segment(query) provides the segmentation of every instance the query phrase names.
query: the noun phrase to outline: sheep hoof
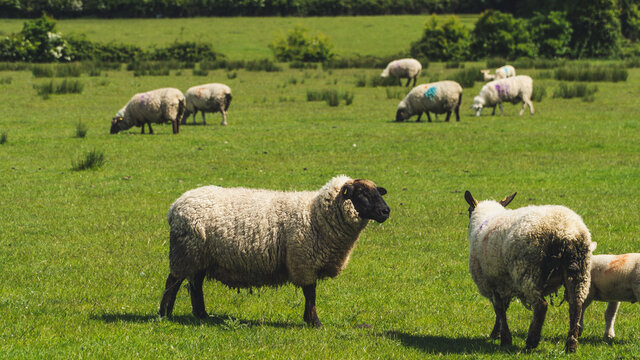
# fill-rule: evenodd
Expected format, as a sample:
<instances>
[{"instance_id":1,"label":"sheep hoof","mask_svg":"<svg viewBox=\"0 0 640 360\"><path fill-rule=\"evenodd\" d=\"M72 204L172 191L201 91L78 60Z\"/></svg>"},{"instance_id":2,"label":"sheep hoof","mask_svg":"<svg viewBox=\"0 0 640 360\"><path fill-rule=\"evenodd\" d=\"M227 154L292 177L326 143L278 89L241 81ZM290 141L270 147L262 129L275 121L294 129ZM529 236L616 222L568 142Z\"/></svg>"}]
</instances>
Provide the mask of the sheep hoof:
<instances>
[{"instance_id":1,"label":"sheep hoof","mask_svg":"<svg viewBox=\"0 0 640 360\"><path fill-rule=\"evenodd\" d=\"M575 337L571 336L570 336L565 345L565 352L568 353L575 353L577 349L578 343L577 339Z\"/></svg>"},{"instance_id":2,"label":"sheep hoof","mask_svg":"<svg viewBox=\"0 0 640 360\"><path fill-rule=\"evenodd\" d=\"M207 319L209 316L207 312L205 311L197 311L199 312L194 311L193 314L196 318L201 319Z\"/></svg>"}]
</instances>

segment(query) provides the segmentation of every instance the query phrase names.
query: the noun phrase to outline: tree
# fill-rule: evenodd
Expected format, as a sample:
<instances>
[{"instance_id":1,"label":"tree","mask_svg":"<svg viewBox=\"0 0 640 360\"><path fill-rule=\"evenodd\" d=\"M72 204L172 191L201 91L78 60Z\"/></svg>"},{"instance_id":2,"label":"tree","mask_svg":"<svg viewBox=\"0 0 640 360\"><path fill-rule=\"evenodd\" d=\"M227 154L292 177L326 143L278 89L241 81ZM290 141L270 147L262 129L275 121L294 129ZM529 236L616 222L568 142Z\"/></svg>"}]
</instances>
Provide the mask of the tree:
<instances>
[{"instance_id":1,"label":"tree","mask_svg":"<svg viewBox=\"0 0 640 360\"><path fill-rule=\"evenodd\" d=\"M537 45L539 55L547 58L564 57L570 55L570 49L569 45L571 40L572 30L571 25L567 19L564 12L552 11L547 14L536 12L533 18L529 19L529 26L533 42Z\"/></svg>"},{"instance_id":2,"label":"tree","mask_svg":"<svg viewBox=\"0 0 640 360\"><path fill-rule=\"evenodd\" d=\"M619 12L616 6L616 0L592 0L588 1L576 0L566 0L564 3L566 8L567 18L572 25L573 33L570 46L572 47L574 57L595 57L604 58L617 56L620 51L621 29L620 22L618 18Z\"/></svg>"},{"instance_id":3,"label":"tree","mask_svg":"<svg viewBox=\"0 0 640 360\"><path fill-rule=\"evenodd\" d=\"M472 35L471 52L477 58L482 58L492 56L496 56L513 59L519 57L532 57L536 55L536 47L532 40L525 20L515 18L510 14L503 13L496 10L487 10L481 14L475 25Z\"/></svg>"},{"instance_id":4,"label":"tree","mask_svg":"<svg viewBox=\"0 0 640 360\"><path fill-rule=\"evenodd\" d=\"M431 15L425 22L425 26L422 38L411 44L411 55L416 58L426 57L430 60L440 61L459 60L466 60L469 56L470 35L466 27L462 25L458 17L454 16L449 16L441 22L437 15Z\"/></svg>"}]
</instances>

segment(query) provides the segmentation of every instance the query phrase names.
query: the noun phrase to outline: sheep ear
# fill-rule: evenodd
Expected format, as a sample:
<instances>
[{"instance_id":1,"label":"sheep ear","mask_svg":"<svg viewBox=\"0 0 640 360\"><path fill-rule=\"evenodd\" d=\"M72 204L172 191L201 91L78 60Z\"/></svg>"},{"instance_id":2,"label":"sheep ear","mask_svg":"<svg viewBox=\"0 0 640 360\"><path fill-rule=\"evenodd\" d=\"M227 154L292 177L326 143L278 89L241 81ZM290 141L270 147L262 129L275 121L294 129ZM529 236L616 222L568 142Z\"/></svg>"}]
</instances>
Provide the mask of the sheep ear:
<instances>
[{"instance_id":1,"label":"sheep ear","mask_svg":"<svg viewBox=\"0 0 640 360\"><path fill-rule=\"evenodd\" d=\"M351 184L345 184L341 190L343 196L347 199L351 199L354 189L354 188L353 184L349 183Z\"/></svg>"},{"instance_id":2,"label":"sheep ear","mask_svg":"<svg viewBox=\"0 0 640 360\"><path fill-rule=\"evenodd\" d=\"M466 192L465 190L465 199L469 205L473 208L477 207L478 203L473 197L471 193L467 190Z\"/></svg>"},{"instance_id":3,"label":"sheep ear","mask_svg":"<svg viewBox=\"0 0 640 360\"><path fill-rule=\"evenodd\" d=\"M504 207L506 207L513 199L516 195L517 193L516 191L515 193L509 196L508 196L498 202Z\"/></svg>"},{"instance_id":4,"label":"sheep ear","mask_svg":"<svg viewBox=\"0 0 640 360\"><path fill-rule=\"evenodd\" d=\"M387 194L387 190L385 188L381 187L377 187L377 189L381 196L383 196Z\"/></svg>"}]
</instances>

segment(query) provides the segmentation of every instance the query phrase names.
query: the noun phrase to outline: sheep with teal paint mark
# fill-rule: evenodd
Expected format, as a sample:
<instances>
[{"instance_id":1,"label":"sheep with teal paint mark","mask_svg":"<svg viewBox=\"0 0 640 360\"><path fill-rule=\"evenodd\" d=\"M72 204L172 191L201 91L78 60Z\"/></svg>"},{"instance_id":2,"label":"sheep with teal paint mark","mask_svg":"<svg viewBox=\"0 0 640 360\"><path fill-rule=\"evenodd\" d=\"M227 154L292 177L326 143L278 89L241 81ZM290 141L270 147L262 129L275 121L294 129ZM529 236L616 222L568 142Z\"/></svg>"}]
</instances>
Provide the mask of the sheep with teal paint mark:
<instances>
[{"instance_id":1,"label":"sheep with teal paint mark","mask_svg":"<svg viewBox=\"0 0 640 360\"><path fill-rule=\"evenodd\" d=\"M524 75L519 76L511 77L503 79L495 80L484 85L478 96L475 97L472 107L475 110L476 116L480 116L483 107L494 107L498 105L503 116L502 102L510 102L514 104L521 102L523 103L519 116L523 114L526 105L528 105L532 116L534 113L534 108L531 99L533 85L531 77Z\"/></svg>"},{"instance_id":2,"label":"sheep with teal paint mark","mask_svg":"<svg viewBox=\"0 0 640 360\"><path fill-rule=\"evenodd\" d=\"M495 74L490 74L488 69L481 70L482 75L483 73L483 78L485 82L495 80L516 76L516 72L514 67L510 65L505 65L495 70Z\"/></svg>"},{"instance_id":3,"label":"sheep with teal paint mark","mask_svg":"<svg viewBox=\"0 0 640 360\"><path fill-rule=\"evenodd\" d=\"M405 58L390 62L381 74L381 77L385 78L389 76L392 76L396 78L407 78L407 82L404 87L408 87L413 78L413 86L416 86L417 78L419 76L422 69L422 66L418 60L411 58Z\"/></svg>"},{"instance_id":4,"label":"sheep with teal paint mark","mask_svg":"<svg viewBox=\"0 0 640 360\"><path fill-rule=\"evenodd\" d=\"M455 111L456 117L456 121L460 121L459 113L459 109L462 99L462 88L458 82L446 80L448 81L443 81L419 85L413 88L399 104L396 113L396 121L400 122L408 119L415 115L418 115L417 122L419 122L423 112L427 113L428 122L431 122L430 111L436 114L443 113L447 113L446 121L448 122L452 112Z\"/></svg>"}]
</instances>

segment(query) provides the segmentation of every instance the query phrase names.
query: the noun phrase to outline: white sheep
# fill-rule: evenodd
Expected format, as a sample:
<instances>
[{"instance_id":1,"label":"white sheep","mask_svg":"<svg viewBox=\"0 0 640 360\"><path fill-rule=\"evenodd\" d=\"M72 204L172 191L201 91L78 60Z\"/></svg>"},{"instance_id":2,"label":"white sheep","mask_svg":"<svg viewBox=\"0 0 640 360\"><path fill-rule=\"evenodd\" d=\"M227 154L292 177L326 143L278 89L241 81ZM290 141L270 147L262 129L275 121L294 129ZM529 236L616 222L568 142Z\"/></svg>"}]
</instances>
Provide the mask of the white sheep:
<instances>
[{"instance_id":1,"label":"white sheep","mask_svg":"<svg viewBox=\"0 0 640 360\"><path fill-rule=\"evenodd\" d=\"M391 75L396 78L407 78L407 82L405 85L407 88L413 78L413 86L415 86L419 75L422 69L422 66L418 60L411 58L405 58L403 59L395 60L390 62L385 69L381 72L381 77L385 78Z\"/></svg>"},{"instance_id":2,"label":"white sheep","mask_svg":"<svg viewBox=\"0 0 640 360\"><path fill-rule=\"evenodd\" d=\"M591 284L589 293L583 305L583 314L592 301L607 301L608 305L605 312L605 326L604 339L612 339L615 337L614 326L616 315L621 301L630 302L636 302L640 301L640 253L631 253L619 255L593 255L591 259ZM584 322L581 318L581 333L584 328Z\"/></svg>"},{"instance_id":3,"label":"white sheep","mask_svg":"<svg viewBox=\"0 0 640 360\"><path fill-rule=\"evenodd\" d=\"M485 82L488 81L506 78L516 76L515 68L510 65L505 65L495 70L495 75L489 74L490 70L486 69L481 71Z\"/></svg>"},{"instance_id":4,"label":"white sheep","mask_svg":"<svg viewBox=\"0 0 640 360\"><path fill-rule=\"evenodd\" d=\"M517 296L525 306L533 308L533 315L526 342L526 348L531 349L538 346L548 304L544 298L564 285L569 303L570 329L564 351L575 352L583 303L588 294L590 281L591 235L579 215L564 206L531 206L510 210L504 209L515 197L515 193L499 202L487 200L478 203L467 190L464 197L469 205L469 234L470 247L469 267L471 275L480 293L492 302L496 318L491 338L501 338L501 346L509 346L513 343L507 321L506 312L512 299Z\"/></svg>"},{"instance_id":5,"label":"white sheep","mask_svg":"<svg viewBox=\"0 0 640 360\"><path fill-rule=\"evenodd\" d=\"M144 123L148 124L150 134L154 134L150 123L163 123L168 121L172 122L174 135L179 132L179 126L185 110L185 98L180 90L173 88L162 88L142 93L135 94L123 108L118 111L112 122L110 133L115 134L122 130L126 130L134 126L140 126L142 129L141 133L144 134Z\"/></svg>"},{"instance_id":6,"label":"white sheep","mask_svg":"<svg viewBox=\"0 0 640 360\"><path fill-rule=\"evenodd\" d=\"M183 280L188 277L193 314L200 318L208 317L204 303L202 285L205 276L234 288L277 286L290 282L302 288L305 299L304 321L313 326L322 326L316 312L315 303L316 280L336 276L345 268L361 232L371 219L383 223L389 216L389 208L382 197L387 191L375 185L372 181L339 176L332 179L318 191L287 192L240 188L202 187L186 192L171 205L168 215L170 227L170 271L160 306L159 315L171 316L176 295Z\"/></svg>"},{"instance_id":7,"label":"white sheep","mask_svg":"<svg viewBox=\"0 0 640 360\"><path fill-rule=\"evenodd\" d=\"M196 113L201 110L202 115L203 125L206 125L205 116L205 112L209 112L214 113L220 111L222 118L221 126L227 125L226 117L232 98L231 90L229 86L219 83L212 83L195 86L190 88L185 92L186 104L186 112L182 122L185 124L189 115L193 113L193 123L196 124Z\"/></svg>"},{"instance_id":8,"label":"white sheep","mask_svg":"<svg viewBox=\"0 0 640 360\"><path fill-rule=\"evenodd\" d=\"M448 122L452 111L455 111L456 117L456 121L460 121L459 113L459 109L462 99L462 88L458 82L446 80L438 82L419 85L413 88L399 104L397 108L396 117L396 121L404 121L415 115L418 115L417 122L419 122L423 111L427 114L428 121L431 122L431 118L428 112L441 113L447 113L446 120Z\"/></svg>"},{"instance_id":9,"label":"white sheep","mask_svg":"<svg viewBox=\"0 0 640 360\"><path fill-rule=\"evenodd\" d=\"M472 107L476 111L476 116L479 116L484 106L493 106L498 105L503 116L503 111L502 102L510 102L514 104L521 102L523 103L519 116L523 114L526 105L528 105L532 116L534 113L534 108L531 99L533 89L532 80L529 76L523 75L492 81L483 86L478 96L475 97Z\"/></svg>"}]
</instances>

